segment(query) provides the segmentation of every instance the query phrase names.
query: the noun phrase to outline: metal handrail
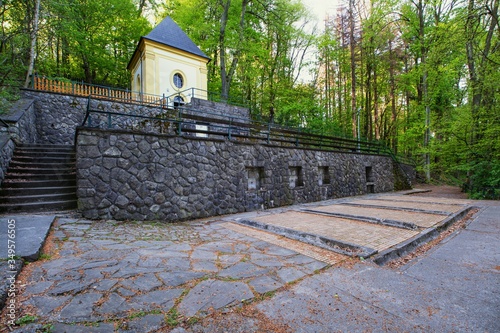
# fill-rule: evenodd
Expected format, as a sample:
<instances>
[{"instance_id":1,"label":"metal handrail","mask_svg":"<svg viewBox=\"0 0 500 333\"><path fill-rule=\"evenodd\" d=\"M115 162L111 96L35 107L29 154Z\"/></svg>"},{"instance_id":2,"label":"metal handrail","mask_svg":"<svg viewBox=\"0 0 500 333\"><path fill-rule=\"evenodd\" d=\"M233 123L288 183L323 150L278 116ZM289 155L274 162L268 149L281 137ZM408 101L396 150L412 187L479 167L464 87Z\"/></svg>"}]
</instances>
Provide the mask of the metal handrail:
<instances>
[{"instance_id":1,"label":"metal handrail","mask_svg":"<svg viewBox=\"0 0 500 333\"><path fill-rule=\"evenodd\" d=\"M125 117L145 120L158 121L161 123L174 123L177 127L177 135L189 133L220 136L229 140L236 139L241 139L258 140L265 144L319 149L320 150L329 150L354 153L354 152L387 156L390 156L390 152L384 146L377 142L373 142L352 140L331 136L312 134L303 132L299 130L288 129L284 131L280 128L274 128L269 124L265 127L249 122L243 123L234 121L234 117L226 121L220 118L212 118L183 113L182 110L172 110L177 112L175 117L165 115L155 117L142 115L138 115L89 109L82 126L91 127L99 127L100 123L92 125L91 119L91 114L100 114L106 116L105 124L107 128L113 128L113 117ZM188 127L185 125L193 125L201 123L206 124L208 123L211 129L209 130Z\"/></svg>"}]
</instances>

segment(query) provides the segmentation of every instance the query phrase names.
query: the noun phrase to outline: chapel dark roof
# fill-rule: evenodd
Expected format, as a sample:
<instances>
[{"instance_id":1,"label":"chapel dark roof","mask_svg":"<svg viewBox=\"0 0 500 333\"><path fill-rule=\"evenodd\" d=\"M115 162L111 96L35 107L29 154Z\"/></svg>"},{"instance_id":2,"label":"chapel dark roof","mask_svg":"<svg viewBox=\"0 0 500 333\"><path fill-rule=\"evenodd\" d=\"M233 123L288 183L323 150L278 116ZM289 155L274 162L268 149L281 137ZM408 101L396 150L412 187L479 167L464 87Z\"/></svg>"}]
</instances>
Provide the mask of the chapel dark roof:
<instances>
[{"instance_id":1,"label":"chapel dark roof","mask_svg":"<svg viewBox=\"0 0 500 333\"><path fill-rule=\"evenodd\" d=\"M163 44L207 59L211 59L202 52L177 24L168 16L160 22L149 34L143 37L143 38Z\"/></svg>"}]
</instances>

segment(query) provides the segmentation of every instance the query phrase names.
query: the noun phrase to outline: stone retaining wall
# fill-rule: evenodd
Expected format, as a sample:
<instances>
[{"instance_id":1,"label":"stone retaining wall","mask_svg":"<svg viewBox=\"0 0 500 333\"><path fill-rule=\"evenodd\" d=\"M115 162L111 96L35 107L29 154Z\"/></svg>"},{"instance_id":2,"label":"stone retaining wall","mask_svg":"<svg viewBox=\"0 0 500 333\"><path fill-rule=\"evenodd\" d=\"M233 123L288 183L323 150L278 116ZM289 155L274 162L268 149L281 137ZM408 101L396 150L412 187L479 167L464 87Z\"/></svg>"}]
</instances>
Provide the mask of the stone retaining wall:
<instances>
[{"instance_id":1,"label":"stone retaining wall","mask_svg":"<svg viewBox=\"0 0 500 333\"><path fill-rule=\"evenodd\" d=\"M346 153L339 153L262 145L254 145L222 140L182 137L167 135L152 135L128 131L79 128L77 132L77 172L79 207L85 218L98 219L125 219L175 221L219 215L362 194L369 192L384 192L393 190L395 182L392 161L389 157Z\"/></svg>"},{"instance_id":2,"label":"stone retaining wall","mask_svg":"<svg viewBox=\"0 0 500 333\"><path fill-rule=\"evenodd\" d=\"M5 174L7 170L15 148L15 144L8 134L4 133L0 133L0 186L3 181L5 177Z\"/></svg>"},{"instance_id":3,"label":"stone retaining wall","mask_svg":"<svg viewBox=\"0 0 500 333\"><path fill-rule=\"evenodd\" d=\"M35 108L33 99L22 98L13 104L7 115L2 115L1 119L9 125L8 129L3 128L4 131L8 132L13 140L20 143L36 143L38 140L37 132L33 129L36 128L36 119Z\"/></svg>"},{"instance_id":4,"label":"stone retaining wall","mask_svg":"<svg viewBox=\"0 0 500 333\"><path fill-rule=\"evenodd\" d=\"M25 89L23 92L23 96L34 100L34 114L36 114L36 133L39 143L58 144L73 144L76 128L82 125L87 110L88 98L84 97ZM121 102L97 99L91 99L91 110L155 117L168 112L157 105L149 106ZM181 112L185 114L201 114L207 112L214 113L209 116L214 118L214 114L225 118L232 116L239 118L249 118L249 111L245 108L192 98L192 103L187 105ZM144 131L158 131L162 127L152 121L136 118L127 118L114 116L111 124L112 128L125 129L140 129ZM98 116L94 114L92 126L99 126L105 129L108 125L107 115ZM169 116L176 118L176 111L170 109Z\"/></svg>"},{"instance_id":5,"label":"stone retaining wall","mask_svg":"<svg viewBox=\"0 0 500 333\"><path fill-rule=\"evenodd\" d=\"M210 116L219 115L226 117L230 116L241 119L250 119L250 113L248 108L221 103L206 100L195 98L191 98L191 102L187 106L187 107L202 113L206 113Z\"/></svg>"}]
</instances>

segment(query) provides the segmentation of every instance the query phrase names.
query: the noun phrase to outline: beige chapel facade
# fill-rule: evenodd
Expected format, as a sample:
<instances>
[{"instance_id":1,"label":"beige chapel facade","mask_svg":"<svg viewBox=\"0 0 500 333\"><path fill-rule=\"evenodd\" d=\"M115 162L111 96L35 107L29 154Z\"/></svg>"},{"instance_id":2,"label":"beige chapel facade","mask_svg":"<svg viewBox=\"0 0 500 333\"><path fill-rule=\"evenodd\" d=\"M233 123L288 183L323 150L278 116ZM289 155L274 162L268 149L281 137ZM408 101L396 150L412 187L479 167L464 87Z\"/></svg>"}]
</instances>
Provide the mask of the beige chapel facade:
<instances>
[{"instance_id":1,"label":"beige chapel facade","mask_svg":"<svg viewBox=\"0 0 500 333\"><path fill-rule=\"evenodd\" d=\"M131 74L131 90L140 98L146 95L151 95L168 98L169 104L180 104L189 103L192 97L207 99L207 65L210 60L192 41L170 17L166 17L147 35L141 38L127 67Z\"/></svg>"}]
</instances>

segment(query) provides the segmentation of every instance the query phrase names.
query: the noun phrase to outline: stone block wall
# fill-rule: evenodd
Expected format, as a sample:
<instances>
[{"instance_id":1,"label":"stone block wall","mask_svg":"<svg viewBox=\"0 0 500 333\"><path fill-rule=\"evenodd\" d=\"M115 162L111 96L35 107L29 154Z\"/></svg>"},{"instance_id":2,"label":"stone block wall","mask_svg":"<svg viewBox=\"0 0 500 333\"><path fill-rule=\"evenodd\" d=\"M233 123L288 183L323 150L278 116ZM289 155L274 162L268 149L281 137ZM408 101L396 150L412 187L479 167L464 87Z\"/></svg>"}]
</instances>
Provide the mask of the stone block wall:
<instances>
[{"instance_id":1,"label":"stone block wall","mask_svg":"<svg viewBox=\"0 0 500 333\"><path fill-rule=\"evenodd\" d=\"M9 129L3 128L3 130L7 131L15 142L26 143L35 143L38 141L38 137L37 133L34 129L36 128L36 119L35 108L33 99L22 98L15 103L10 109L7 115L4 115L0 118L9 125Z\"/></svg>"},{"instance_id":2,"label":"stone block wall","mask_svg":"<svg viewBox=\"0 0 500 333\"><path fill-rule=\"evenodd\" d=\"M84 97L25 89L22 96L33 100L34 110L34 116L36 116L36 133L38 142L52 144L74 144L74 137L77 127L82 125L87 110L88 98ZM168 113L169 117L177 117L177 111L163 109L157 105L148 106L122 102L96 99L91 99L91 110L155 117ZM214 113L208 116L220 115L224 120L230 115L241 118L249 118L249 112L246 108L192 98L192 103L182 109L182 114L202 114L206 112ZM111 128L126 129L140 129L147 132L168 131L173 131L172 127L166 128L158 122L136 118L112 116ZM108 128L108 119L106 115L100 115L92 114L92 126ZM210 129L224 131L220 128L214 129Z\"/></svg>"},{"instance_id":3,"label":"stone block wall","mask_svg":"<svg viewBox=\"0 0 500 333\"><path fill-rule=\"evenodd\" d=\"M15 145L13 141L7 133L0 133L0 186L3 181L5 177L5 174L7 170L15 148Z\"/></svg>"},{"instance_id":4,"label":"stone block wall","mask_svg":"<svg viewBox=\"0 0 500 333\"><path fill-rule=\"evenodd\" d=\"M23 96L35 100L34 104L36 119L36 131L38 138L38 143L47 144L73 144L75 135L76 127L81 125L86 113L87 99L82 97L53 93L47 93L31 90L23 90Z\"/></svg>"},{"instance_id":5,"label":"stone block wall","mask_svg":"<svg viewBox=\"0 0 500 333\"><path fill-rule=\"evenodd\" d=\"M211 114L209 116L220 115L226 117L233 117L243 119L250 119L250 114L248 108L221 103L195 98L191 98L191 102L186 106L188 109L197 110L198 112Z\"/></svg>"},{"instance_id":6,"label":"stone block wall","mask_svg":"<svg viewBox=\"0 0 500 333\"><path fill-rule=\"evenodd\" d=\"M324 151L239 143L232 141L181 137L169 135L152 135L129 131L79 128L77 132L77 172L79 207L85 218L98 219L125 219L175 221L226 214L362 194L369 192L384 192L393 190L395 182L392 161L389 157L346 153L336 153ZM370 185L367 186L367 169L370 169Z\"/></svg>"}]
</instances>

